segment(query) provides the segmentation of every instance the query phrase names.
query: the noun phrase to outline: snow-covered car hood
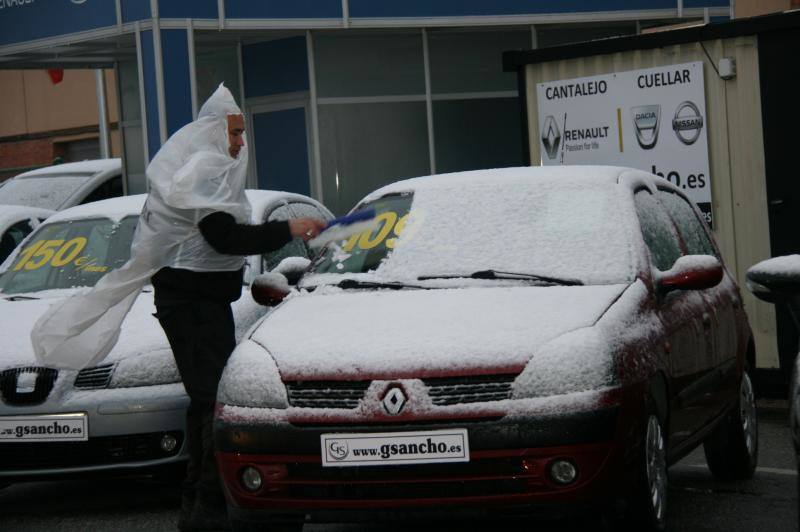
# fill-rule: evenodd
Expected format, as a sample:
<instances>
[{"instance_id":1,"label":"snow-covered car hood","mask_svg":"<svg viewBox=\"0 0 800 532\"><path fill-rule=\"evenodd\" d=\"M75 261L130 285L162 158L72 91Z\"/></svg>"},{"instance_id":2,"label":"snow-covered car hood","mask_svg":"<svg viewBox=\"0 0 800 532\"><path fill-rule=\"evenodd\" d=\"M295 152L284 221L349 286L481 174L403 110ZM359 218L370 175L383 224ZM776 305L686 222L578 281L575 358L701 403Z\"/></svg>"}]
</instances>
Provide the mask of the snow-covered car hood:
<instances>
[{"instance_id":1,"label":"snow-covered car hood","mask_svg":"<svg viewBox=\"0 0 800 532\"><path fill-rule=\"evenodd\" d=\"M20 299L11 301L0 297L0 370L10 367L37 364L31 344L30 333L36 320L43 314L50 305L76 292L76 290L52 290L32 295L41 299ZM167 339L156 317L152 291L146 291L141 293L123 323L120 337L116 345L109 354L101 363L114 362L135 356L160 352L169 356L164 358L173 366L171 353ZM237 325L237 337L241 337L244 331L259 317L264 314L265 309L253 301L248 290L243 290L242 298L233 305L234 315ZM153 358L146 363L152 364ZM158 371L151 366L151 371Z\"/></svg>"},{"instance_id":2,"label":"snow-covered car hood","mask_svg":"<svg viewBox=\"0 0 800 532\"><path fill-rule=\"evenodd\" d=\"M626 288L625 284L557 287L533 287L525 286L393 291L387 290L353 291L330 289L297 295L287 300L267 317L253 332L251 339L265 348L275 360L283 380L357 377L361 379L439 376L478 372L519 372L540 345L570 331L593 325Z\"/></svg>"}]
</instances>

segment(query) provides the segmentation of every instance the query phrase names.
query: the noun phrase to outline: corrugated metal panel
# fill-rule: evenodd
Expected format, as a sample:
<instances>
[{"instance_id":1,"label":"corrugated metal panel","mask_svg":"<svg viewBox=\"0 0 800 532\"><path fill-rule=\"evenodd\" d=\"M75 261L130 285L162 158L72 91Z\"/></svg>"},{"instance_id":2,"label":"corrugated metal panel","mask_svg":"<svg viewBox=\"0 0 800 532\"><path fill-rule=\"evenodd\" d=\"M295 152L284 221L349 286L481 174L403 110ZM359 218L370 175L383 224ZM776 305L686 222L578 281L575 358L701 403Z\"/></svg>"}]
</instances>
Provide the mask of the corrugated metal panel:
<instances>
[{"instance_id":1,"label":"corrugated metal panel","mask_svg":"<svg viewBox=\"0 0 800 532\"><path fill-rule=\"evenodd\" d=\"M536 165L541 159L538 125L539 121L536 88L538 83L699 61L704 62L710 172L715 236L727 265L740 284L744 286L744 275L748 267L770 256L760 90L758 71L757 39L754 35L704 42L708 57L701 44L696 42L644 50L637 50L528 65L526 69L527 104L530 158ZM774 306L758 301L744 289L742 294L756 341L757 367L779 367ZM736 58L738 76L727 82L718 76L708 56L716 62L723 57Z\"/></svg>"}]
</instances>

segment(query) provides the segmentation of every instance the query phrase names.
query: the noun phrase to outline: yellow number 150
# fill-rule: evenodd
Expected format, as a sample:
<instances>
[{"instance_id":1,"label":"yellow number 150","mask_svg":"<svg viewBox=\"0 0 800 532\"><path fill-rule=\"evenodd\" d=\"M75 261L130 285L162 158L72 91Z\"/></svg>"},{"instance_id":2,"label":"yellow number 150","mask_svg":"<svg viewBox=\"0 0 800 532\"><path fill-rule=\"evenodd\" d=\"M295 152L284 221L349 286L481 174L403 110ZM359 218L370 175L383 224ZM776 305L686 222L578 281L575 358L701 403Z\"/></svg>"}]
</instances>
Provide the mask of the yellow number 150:
<instances>
[{"instance_id":1,"label":"yellow number 150","mask_svg":"<svg viewBox=\"0 0 800 532\"><path fill-rule=\"evenodd\" d=\"M49 262L54 267L61 267L75 260L87 244L87 239L83 237L77 237L65 242L64 240L41 240L37 242L25 249L20 253L20 259L13 269L15 272L22 269L31 270L35 270L45 265Z\"/></svg>"}]
</instances>

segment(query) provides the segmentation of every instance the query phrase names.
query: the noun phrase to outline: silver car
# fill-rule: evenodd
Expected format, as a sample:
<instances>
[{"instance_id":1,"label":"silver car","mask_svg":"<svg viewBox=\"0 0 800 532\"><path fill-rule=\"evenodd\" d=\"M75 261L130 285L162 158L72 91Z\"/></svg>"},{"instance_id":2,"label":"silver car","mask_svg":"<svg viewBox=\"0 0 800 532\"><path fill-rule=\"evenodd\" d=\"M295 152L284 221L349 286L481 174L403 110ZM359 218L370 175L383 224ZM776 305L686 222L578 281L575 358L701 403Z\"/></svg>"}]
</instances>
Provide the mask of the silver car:
<instances>
[{"instance_id":1,"label":"silver car","mask_svg":"<svg viewBox=\"0 0 800 532\"><path fill-rule=\"evenodd\" d=\"M166 338L155 316L152 288L144 288L123 325L118 344L101 364L78 371L60 370L37 365L30 343L30 331L37 319L55 301L93 285L108 271L121 265L128 259L133 233L146 196L142 195L112 199L71 208L54 214L37 228L6 261L0 279L0 484L48 476L101 471L138 470L177 464L185 459L184 417L188 401ZM266 191L248 191L253 222L309 216L331 219L331 212L314 200L298 194ZM309 256L305 243L296 239L271 254L248 257L245 279L250 281L258 274L273 268L285 257ZM253 301L247 288L233 307L240 337L267 310Z\"/></svg>"}]
</instances>

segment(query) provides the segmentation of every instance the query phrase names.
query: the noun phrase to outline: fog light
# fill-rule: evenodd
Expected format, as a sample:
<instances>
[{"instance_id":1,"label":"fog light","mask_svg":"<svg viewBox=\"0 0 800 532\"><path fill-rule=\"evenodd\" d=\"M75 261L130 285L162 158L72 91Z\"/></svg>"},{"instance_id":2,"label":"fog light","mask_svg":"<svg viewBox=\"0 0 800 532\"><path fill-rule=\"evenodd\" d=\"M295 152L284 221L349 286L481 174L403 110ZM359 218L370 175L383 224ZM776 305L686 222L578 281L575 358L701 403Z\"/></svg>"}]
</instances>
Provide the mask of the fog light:
<instances>
[{"instance_id":1,"label":"fog light","mask_svg":"<svg viewBox=\"0 0 800 532\"><path fill-rule=\"evenodd\" d=\"M242 485L249 491L256 491L260 489L262 485L262 476L258 469L248 466L242 471L241 478Z\"/></svg>"},{"instance_id":2,"label":"fog light","mask_svg":"<svg viewBox=\"0 0 800 532\"><path fill-rule=\"evenodd\" d=\"M160 447L163 451L168 453L174 451L177 446L177 439L173 436L169 434L162 435L160 442Z\"/></svg>"},{"instance_id":3,"label":"fog light","mask_svg":"<svg viewBox=\"0 0 800 532\"><path fill-rule=\"evenodd\" d=\"M563 485L569 484L575 481L577 477L577 469L575 465L569 461L565 460L556 460L549 466L549 474L552 480L557 483Z\"/></svg>"}]
</instances>

